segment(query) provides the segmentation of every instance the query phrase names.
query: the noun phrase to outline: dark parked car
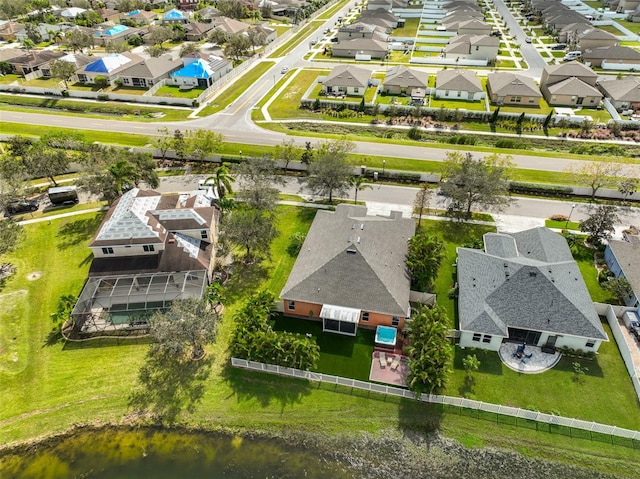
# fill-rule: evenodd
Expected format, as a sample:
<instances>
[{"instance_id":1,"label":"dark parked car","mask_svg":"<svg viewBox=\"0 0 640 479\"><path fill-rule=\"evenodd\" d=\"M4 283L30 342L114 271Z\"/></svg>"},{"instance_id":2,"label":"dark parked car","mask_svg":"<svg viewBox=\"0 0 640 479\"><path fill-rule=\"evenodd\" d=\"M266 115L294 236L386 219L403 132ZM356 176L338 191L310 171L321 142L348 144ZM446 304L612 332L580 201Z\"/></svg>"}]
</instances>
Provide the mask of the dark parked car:
<instances>
[{"instance_id":1,"label":"dark parked car","mask_svg":"<svg viewBox=\"0 0 640 479\"><path fill-rule=\"evenodd\" d=\"M565 50L567 47L567 45L562 43L554 45L551 48L551 50Z\"/></svg>"},{"instance_id":2,"label":"dark parked car","mask_svg":"<svg viewBox=\"0 0 640 479\"><path fill-rule=\"evenodd\" d=\"M26 212L32 212L37 211L39 207L39 203L34 200L27 200L25 199L23 200L16 201L8 204L6 208L7 213L11 215Z\"/></svg>"}]
</instances>

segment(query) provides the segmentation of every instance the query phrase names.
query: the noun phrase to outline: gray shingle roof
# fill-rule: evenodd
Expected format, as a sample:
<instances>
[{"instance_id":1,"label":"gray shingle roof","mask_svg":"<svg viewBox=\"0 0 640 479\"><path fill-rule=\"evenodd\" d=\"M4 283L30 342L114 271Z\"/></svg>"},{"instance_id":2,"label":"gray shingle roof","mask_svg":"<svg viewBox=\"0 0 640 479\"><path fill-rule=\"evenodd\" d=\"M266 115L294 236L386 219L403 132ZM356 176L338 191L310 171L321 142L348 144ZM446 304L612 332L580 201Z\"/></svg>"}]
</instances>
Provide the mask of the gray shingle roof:
<instances>
[{"instance_id":1,"label":"gray shingle roof","mask_svg":"<svg viewBox=\"0 0 640 479\"><path fill-rule=\"evenodd\" d=\"M428 75L426 72L408 68L404 66L399 66L391 69L387 74L384 81L384 86L417 87L426 88Z\"/></svg>"},{"instance_id":2,"label":"gray shingle roof","mask_svg":"<svg viewBox=\"0 0 640 479\"><path fill-rule=\"evenodd\" d=\"M614 254L622 270L625 277L629 282L635 294L640 298L640 241L627 241L609 240L609 247Z\"/></svg>"},{"instance_id":3,"label":"gray shingle roof","mask_svg":"<svg viewBox=\"0 0 640 479\"><path fill-rule=\"evenodd\" d=\"M120 71L118 75L125 77L131 77L151 79L155 79L163 75L165 75L182 67L182 62L178 59L174 60L170 55L164 55L160 57L149 58L139 63L133 65Z\"/></svg>"},{"instance_id":4,"label":"gray shingle roof","mask_svg":"<svg viewBox=\"0 0 640 479\"><path fill-rule=\"evenodd\" d=\"M350 65L341 65L334 68L327 76L323 83L324 87L332 87L336 86L341 87L367 87L371 74L372 73L368 70ZM365 39L357 39L360 40L367 40Z\"/></svg>"},{"instance_id":5,"label":"gray shingle roof","mask_svg":"<svg viewBox=\"0 0 640 479\"><path fill-rule=\"evenodd\" d=\"M492 93L501 96L525 96L542 97L542 94L532 78L512 73L504 72L497 72L488 74L488 84Z\"/></svg>"},{"instance_id":6,"label":"gray shingle roof","mask_svg":"<svg viewBox=\"0 0 640 479\"><path fill-rule=\"evenodd\" d=\"M610 33L599 28L595 28L588 30L578 34L580 40L584 39L595 40L618 40L616 36Z\"/></svg>"},{"instance_id":7,"label":"gray shingle roof","mask_svg":"<svg viewBox=\"0 0 640 479\"><path fill-rule=\"evenodd\" d=\"M632 48L624 46L612 46L608 47L603 47L588 49L583 52L583 59L595 59L618 60L629 60L640 61L640 52Z\"/></svg>"},{"instance_id":8,"label":"gray shingle roof","mask_svg":"<svg viewBox=\"0 0 640 479\"><path fill-rule=\"evenodd\" d=\"M437 72L436 85L436 90L450 90L455 91L478 92L483 91L480 81L476 76L474 72L469 70L459 70L442 70Z\"/></svg>"},{"instance_id":9,"label":"gray shingle roof","mask_svg":"<svg viewBox=\"0 0 640 479\"><path fill-rule=\"evenodd\" d=\"M320 304L330 304L403 317L408 317L410 281L405 265L407 242L415 230L415 222L409 218L402 218L399 212L390 217L366 216L366 207L351 205L338 205L335 212L323 211L318 212L299 254L292 271L281 293L281 298Z\"/></svg>"},{"instance_id":10,"label":"gray shingle roof","mask_svg":"<svg viewBox=\"0 0 640 479\"><path fill-rule=\"evenodd\" d=\"M549 75L558 76L565 76L569 77L573 76L578 77L584 77L597 78L597 74L592 69L577 61L569 62L557 65L547 65L544 69Z\"/></svg>"},{"instance_id":11,"label":"gray shingle roof","mask_svg":"<svg viewBox=\"0 0 640 479\"><path fill-rule=\"evenodd\" d=\"M557 95L566 95L589 96L593 96L602 97L602 93L594 87L584 82L578 78L572 77L551 85L547 87L550 94Z\"/></svg>"},{"instance_id":12,"label":"gray shingle roof","mask_svg":"<svg viewBox=\"0 0 640 479\"><path fill-rule=\"evenodd\" d=\"M573 260L565 239L545 228L536 228L511 235L486 234L485 239L488 251L508 255L506 257L466 248L458 248L458 273L460 329L480 333L508 336L508 327L603 340L609 340L603 329L577 265ZM514 241L510 244L506 236L512 236Z\"/></svg>"},{"instance_id":13,"label":"gray shingle roof","mask_svg":"<svg viewBox=\"0 0 640 479\"><path fill-rule=\"evenodd\" d=\"M600 81L598 84L600 88L606 96L616 101L640 102L640 78L632 76L627 77L619 80L608 80Z\"/></svg>"}]
</instances>

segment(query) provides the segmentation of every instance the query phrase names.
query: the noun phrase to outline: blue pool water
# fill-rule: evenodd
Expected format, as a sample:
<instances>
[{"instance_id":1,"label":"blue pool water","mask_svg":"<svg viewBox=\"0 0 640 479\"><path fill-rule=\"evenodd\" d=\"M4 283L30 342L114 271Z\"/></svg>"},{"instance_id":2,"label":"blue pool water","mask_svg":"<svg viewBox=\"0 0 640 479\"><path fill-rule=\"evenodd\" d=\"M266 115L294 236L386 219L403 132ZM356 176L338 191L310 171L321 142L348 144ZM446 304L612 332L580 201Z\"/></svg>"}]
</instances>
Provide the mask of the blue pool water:
<instances>
[{"instance_id":1,"label":"blue pool water","mask_svg":"<svg viewBox=\"0 0 640 479\"><path fill-rule=\"evenodd\" d=\"M376 343L381 344L392 346L396 345L396 338L397 332L396 328L392 327L384 326L378 326L376 331L375 340Z\"/></svg>"}]
</instances>

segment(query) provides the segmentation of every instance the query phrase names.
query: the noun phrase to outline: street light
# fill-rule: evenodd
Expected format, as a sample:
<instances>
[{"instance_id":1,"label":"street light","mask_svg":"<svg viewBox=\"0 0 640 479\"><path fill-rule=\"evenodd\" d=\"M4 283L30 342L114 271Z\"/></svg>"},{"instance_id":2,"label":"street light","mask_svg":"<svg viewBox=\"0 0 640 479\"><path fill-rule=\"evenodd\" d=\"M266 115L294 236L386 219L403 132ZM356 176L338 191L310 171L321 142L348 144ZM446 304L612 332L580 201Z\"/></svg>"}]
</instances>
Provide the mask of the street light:
<instances>
[{"instance_id":1,"label":"street light","mask_svg":"<svg viewBox=\"0 0 640 479\"><path fill-rule=\"evenodd\" d=\"M382 162L382 174L384 177L385 170L385 166L386 160L383 159Z\"/></svg>"},{"instance_id":2,"label":"street light","mask_svg":"<svg viewBox=\"0 0 640 479\"><path fill-rule=\"evenodd\" d=\"M576 204L572 204L570 212L568 216L568 218L565 225L565 229L569 228L568 227L568 224L569 222L574 209L576 206Z\"/></svg>"}]
</instances>

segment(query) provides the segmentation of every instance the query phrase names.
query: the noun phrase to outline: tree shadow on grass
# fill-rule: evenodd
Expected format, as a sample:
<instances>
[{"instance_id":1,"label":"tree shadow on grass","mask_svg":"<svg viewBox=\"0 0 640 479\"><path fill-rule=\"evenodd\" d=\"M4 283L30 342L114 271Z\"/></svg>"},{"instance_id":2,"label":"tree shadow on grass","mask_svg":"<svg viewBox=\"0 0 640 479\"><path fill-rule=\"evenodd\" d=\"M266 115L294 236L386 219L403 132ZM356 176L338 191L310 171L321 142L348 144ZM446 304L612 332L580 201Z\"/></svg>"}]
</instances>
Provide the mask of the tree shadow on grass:
<instances>
[{"instance_id":1,"label":"tree shadow on grass","mask_svg":"<svg viewBox=\"0 0 640 479\"><path fill-rule=\"evenodd\" d=\"M97 215L90 218L80 219L63 224L58 230L58 236L60 240L58 244L58 249L64 250L88 241L96 231L102 221L103 215Z\"/></svg>"},{"instance_id":2,"label":"tree shadow on grass","mask_svg":"<svg viewBox=\"0 0 640 479\"><path fill-rule=\"evenodd\" d=\"M181 411L193 412L196 406L202 399L205 389L205 382L210 375L212 358L208 357L198 361L179 358L166 353L158 352L151 348L147 355L146 362L141 368L138 375L138 386L129 396L128 401L129 407L139 412L149 413L159 421L170 424L174 422Z\"/></svg>"},{"instance_id":3,"label":"tree shadow on grass","mask_svg":"<svg viewBox=\"0 0 640 479\"><path fill-rule=\"evenodd\" d=\"M269 269L262 263L247 264L239 263L234 263L230 278L224 285L225 289L225 295L229 304L231 304L243 298L246 298L259 289L264 282L268 279Z\"/></svg>"},{"instance_id":4,"label":"tree shadow on grass","mask_svg":"<svg viewBox=\"0 0 640 479\"><path fill-rule=\"evenodd\" d=\"M238 402L257 401L261 407L267 407L275 402L279 404L281 413L284 413L287 406L300 403L304 397L309 395L313 384L306 380L279 376L235 368L229 366L223 370L223 378L231 388Z\"/></svg>"},{"instance_id":5,"label":"tree shadow on grass","mask_svg":"<svg viewBox=\"0 0 640 479\"><path fill-rule=\"evenodd\" d=\"M406 434L412 432L430 433L438 430L443 416L444 410L441 405L430 404L407 398L389 398L389 400L395 400L399 401L398 414L398 427Z\"/></svg>"}]
</instances>

